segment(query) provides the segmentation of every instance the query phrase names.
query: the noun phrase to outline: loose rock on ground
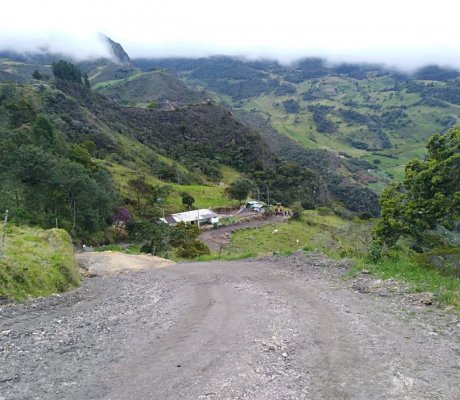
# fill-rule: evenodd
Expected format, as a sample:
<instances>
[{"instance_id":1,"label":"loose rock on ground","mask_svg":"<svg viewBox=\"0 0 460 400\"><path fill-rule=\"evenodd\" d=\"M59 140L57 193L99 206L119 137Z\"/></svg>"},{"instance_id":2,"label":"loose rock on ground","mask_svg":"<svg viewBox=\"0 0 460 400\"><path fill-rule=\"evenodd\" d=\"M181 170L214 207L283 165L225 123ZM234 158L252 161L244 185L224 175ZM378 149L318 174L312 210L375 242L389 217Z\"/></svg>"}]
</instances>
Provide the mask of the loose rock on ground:
<instances>
[{"instance_id":1,"label":"loose rock on ground","mask_svg":"<svg viewBox=\"0 0 460 400\"><path fill-rule=\"evenodd\" d=\"M347 282L341 278L348 264L334 262L319 254L299 253L289 257L278 256L244 261L177 264L158 269L143 269L86 279L82 287L70 293L34 300L21 305L3 305L0 310L0 396L7 400L50 399L265 399L460 399L460 325L456 317L439 309L426 298L413 299L408 291L394 282L386 283L366 274Z\"/></svg>"}]
</instances>

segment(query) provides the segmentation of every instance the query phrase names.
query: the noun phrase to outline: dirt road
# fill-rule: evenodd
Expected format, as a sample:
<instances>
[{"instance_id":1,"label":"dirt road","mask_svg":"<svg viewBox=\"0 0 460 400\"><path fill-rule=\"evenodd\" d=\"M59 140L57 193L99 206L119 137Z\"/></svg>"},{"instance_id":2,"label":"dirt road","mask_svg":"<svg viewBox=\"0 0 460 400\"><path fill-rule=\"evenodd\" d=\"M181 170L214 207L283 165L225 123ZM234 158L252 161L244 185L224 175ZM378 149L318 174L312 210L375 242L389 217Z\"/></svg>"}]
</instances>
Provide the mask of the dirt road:
<instances>
[{"instance_id":1,"label":"dirt road","mask_svg":"<svg viewBox=\"0 0 460 400\"><path fill-rule=\"evenodd\" d=\"M384 296L352 289L357 283L342 280L344 267L320 255L297 253L292 256L233 262L217 262L182 264L87 279L81 289L62 296L32 301L24 305L2 306L0 337L0 399L86 399L126 400L235 399L271 400L283 399L396 399L460 399L460 325L458 319L434 308L410 303L404 295Z\"/></svg>"},{"instance_id":2,"label":"dirt road","mask_svg":"<svg viewBox=\"0 0 460 400\"><path fill-rule=\"evenodd\" d=\"M266 225L288 219L288 217L281 215L275 215L268 218L255 218L244 221L237 224L219 227L218 229L212 229L202 232L199 237L199 240L206 244L212 251L217 251L230 242L231 233L241 229L250 228L254 228L260 226Z\"/></svg>"}]
</instances>

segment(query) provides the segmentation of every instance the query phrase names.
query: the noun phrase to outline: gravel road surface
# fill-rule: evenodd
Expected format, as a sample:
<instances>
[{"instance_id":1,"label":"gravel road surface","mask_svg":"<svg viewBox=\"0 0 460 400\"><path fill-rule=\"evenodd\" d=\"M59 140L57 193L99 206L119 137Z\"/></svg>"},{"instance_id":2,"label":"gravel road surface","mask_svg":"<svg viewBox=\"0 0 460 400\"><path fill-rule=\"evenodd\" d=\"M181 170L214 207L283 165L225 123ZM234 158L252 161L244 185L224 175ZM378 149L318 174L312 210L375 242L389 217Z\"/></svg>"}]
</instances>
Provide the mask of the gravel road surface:
<instances>
[{"instance_id":1,"label":"gravel road surface","mask_svg":"<svg viewBox=\"0 0 460 400\"><path fill-rule=\"evenodd\" d=\"M291 256L229 262L181 263L161 268L125 272L86 279L82 287L68 294L30 301L22 305L2 305L0 311L0 400L53 399L159 400L202 399L252 399L256 400L299 399L451 399L460 400L460 324L456 317L432 306L420 305L394 282L389 285L365 276L353 281L342 280L346 264L329 260L322 255L298 253Z\"/></svg>"}]
</instances>

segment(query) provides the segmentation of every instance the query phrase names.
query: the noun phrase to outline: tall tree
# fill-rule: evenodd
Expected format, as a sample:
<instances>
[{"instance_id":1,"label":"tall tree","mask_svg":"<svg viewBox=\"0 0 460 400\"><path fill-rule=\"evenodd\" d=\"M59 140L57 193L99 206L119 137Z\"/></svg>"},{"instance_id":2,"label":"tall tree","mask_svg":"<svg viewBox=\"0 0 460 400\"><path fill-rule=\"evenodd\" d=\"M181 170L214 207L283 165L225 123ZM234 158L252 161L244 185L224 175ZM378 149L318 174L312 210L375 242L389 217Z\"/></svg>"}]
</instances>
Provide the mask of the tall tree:
<instances>
[{"instance_id":1,"label":"tall tree","mask_svg":"<svg viewBox=\"0 0 460 400\"><path fill-rule=\"evenodd\" d=\"M248 195L254 186L251 182L246 179L240 178L232 183L226 190L227 194L232 198L237 200L241 202L246 199Z\"/></svg>"},{"instance_id":2,"label":"tall tree","mask_svg":"<svg viewBox=\"0 0 460 400\"><path fill-rule=\"evenodd\" d=\"M375 239L378 243L393 246L400 236L408 236L414 239L418 245L422 244L424 232L441 225L451 230L460 219L460 128L454 128L444 135L434 134L429 140L427 146L428 154L424 160L413 160L407 165L403 183L389 185L382 194L381 200L382 216L375 229Z\"/></svg>"},{"instance_id":3,"label":"tall tree","mask_svg":"<svg viewBox=\"0 0 460 400\"><path fill-rule=\"evenodd\" d=\"M63 60L59 60L61 61L53 62L52 66L52 70L55 77L57 79L74 82L82 84L82 74L78 67L71 63Z\"/></svg>"},{"instance_id":4,"label":"tall tree","mask_svg":"<svg viewBox=\"0 0 460 400\"><path fill-rule=\"evenodd\" d=\"M186 192L182 192L181 194L182 200L182 204L190 209L195 201L194 197L190 195L190 194Z\"/></svg>"},{"instance_id":5,"label":"tall tree","mask_svg":"<svg viewBox=\"0 0 460 400\"><path fill-rule=\"evenodd\" d=\"M36 120L33 128L32 132L34 136L34 141L36 145L45 148L51 148L55 147L56 143L56 138L54 133L53 128L48 118L43 115L39 115Z\"/></svg>"},{"instance_id":6,"label":"tall tree","mask_svg":"<svg viewBox=\"0 0 460 400\"><path fill-rule=\"evenodd\" d=\"M37 80L41 80L43 78L41 74L38 70L34 70L33 74L32 72L32 77Z\"/></svg>"},{"instance_id":7,"label":"tall tree","mask_svg":"<svg viewBox=\"0 0 460 400\"><path fill-rule=\"evenodd\" d=\"M142 211L141 202L141 197L150 197L153 192L153 187L145 180L145 176L142 175L128 181L128 184L131 189L133 189L136 194L137 200L137 208L139 213L143 212Z\"/></svg>"}]
</instances>

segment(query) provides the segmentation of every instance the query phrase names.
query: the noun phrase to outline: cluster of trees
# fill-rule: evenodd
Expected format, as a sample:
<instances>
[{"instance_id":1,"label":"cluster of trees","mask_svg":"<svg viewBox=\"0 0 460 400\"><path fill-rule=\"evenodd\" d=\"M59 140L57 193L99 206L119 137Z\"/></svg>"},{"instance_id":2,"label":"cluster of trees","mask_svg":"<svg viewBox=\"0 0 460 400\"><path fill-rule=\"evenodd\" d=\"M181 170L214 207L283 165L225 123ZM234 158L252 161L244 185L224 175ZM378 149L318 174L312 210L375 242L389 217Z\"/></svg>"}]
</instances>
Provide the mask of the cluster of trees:
<instances>
[{"instance_id":1,"label":"cluster of trees","mask_svg":"<svg viewBox=\"0 0 460 400\"><path fill-rule=\"evenodd\" d=\"M248 178L241 178L232 183L226 190L227 194L232 198L242 201L246 199L250 193L253 196L259 196L261 200L271 204L280 203L286 206L299 201L304 209L310 209L321 203L320 197L322 194L320 187L321 185L317 178L310 170L292 162L280 162L272 168L261 169L253 173L248 175Z\"/></svg>"},{"instance_id":2,"label":"cluster of trees","mask_svg":"<svg viewBox=\"0 0 460 400\"><path fill-rule=\"evenodd\" d=\"M336 178L332 178L329 185L329 189L333 198L342 203L348 210L359 213L368 213L374 217L380 216L380 209L378 199L378 195L373 191L363 186L361 186L351 183L344 179Z\"/></svg>"},{"instance_id":3,"label":"cluster of trees","mask_svg":"<svg viewBox=\"0 0 460 400\"><path fill-rule=\"evenodd\" d=\"M167 184L163 185L156 185L148 182L146 175L141 174L127 181L128 186L132 191L136 199L133 205L139 217L152 217L161 215L160 205L166 202L167 198L172 194L174 190L172 186ZM130 202L126 199L125 201Z\"/></svg>"},{"instance_id":4,"label":"cluster of trees","mask_svg":"<svg viewBox=\"0 0 460 400\"><path fill-rule=\"evenodd\" d=\"M339 109L339 115L348 123L353 124L357 124L368 125L373 123L374 121L371 117L370 115L361 113L357 111L350 109Z\"/></svg>"},{"instance_id":5,"label":"cluster of trees","mask_svg":"<svg viewBox=\"0 0 460 400\"><path fill-rule=\"evenodd\" d=\"M294 85L288 84L281 84L280 86L275 89L273 93L277 96L284 96L290 94L295 94L296 92L296 88Z\"/></svg>"},{"instance_id":6,"label":"cluster of trees","mask_svg":"<svg viewBox=\"0 0 460 400\"><path fill-rule=\"evenodd\" d=\"M80 84L83 83L89 88L90 86L89 80L86 74L83 75L78 67L71 63L63 60L52 63L52 71L55 78L60 80L72 82Z\"/></svg>"},{"instance_id":7,"label":"cluster of trees","mask_svg":"<svg viewBox=\"0 0 460 400\"><path fill-rule=\"evenodd\" d=\"M429 139L427 146L428 154L425 160L413 160L406 166L405 177L403 183L392 183L386 188L381 197L382 216L375 229L375 241L380 245L394 246L400 237L405 237L411 239L416 250L420 250L425 246L430 246L426 241L426 233L440 225L450 230L455 229L460 221L460 128L454 128L444 135L436 134Z\"/></svg>"},{"instance_id":8,"label":"cluster of trees","mask_svg":"<svg viewBox=\"0 0 460 400\"><path fill-rule=\"evenodd\" d=\"M112 212L118 200L113 190L113 183L108 172L94 164L85 145L71 145L66 143L61 133L55 129L51 121L37 110L26 87L20 88L10 84L0 85L0 205L9 209L14 220L26 223L38 224L44 227L52 227L57 226L65 228L74 235L85 237L103 229L111 222Z\"/></svg>"},{"instance_id":9,"label":"cluster of trees","mask_svg":"<svg viewBox=\"0 0 460 400\"><path fill-rule=\"evenodd\" d=\"M246 200L249 194L254 191L255 184L249 180L244 178L240 178L235 181L230 185L226 188L226 192L229 197L237 200L241 203L242 201Z\"/></svg>"},{"instance_id":10,"label":"cluster of trees","mask_svg":"<svg viewBox=\"0 0 460 400\"><path fill-rule=\"evenodd\" d=\"M384 71L382 71L382 68L383 67L369 64L359 64L347 63L343 63L336 66L332 67L333 73L341 75L345 75L349 77L361 80L366 79L369 72L384 74Z\"/></svg>"},{"instance_id":11,"label":"cluster of trees","mask_svg":"<svg viewBox=\"0 0 460 400\"><path fill-rule=\"evenodd\" d=\"M434 65L429 65L418 69L415 73L415 78L418 79L423 80L446 81L456 79L459 75L459 71L453 68L441 67Z\"/></svg>"},{"instance_id":12,"label":"cluster of trees","mask_svg":"<svg viewBox=\"0 0 460 400\"><path fill-rule=\"evenodd\" d=\"M299 113L300 109L300 105L296 100L292 99L288 99L282 102L284 108L287 113Z\"/></svg>"},{"instance_id":13,"label":"cluster of trees","mask_svg":"<svg viewBox=\"0 0 460 400\"><path fill-rule=\"evenodd\" d=\"M307 58L297 62L294 66L295 70L293 71L289 71L284 77L285 80L297 84L304 81L309 79L322 77L328 75L330 72L329 68L325 65L325 60L318 58Z\"/></svg>"},{"instance_id":14,"label":"cluster of trees","mask_svg":"<svg viewBox=\"0 0 460 400\"><path fill-rule=\"evenodd\" d=\"M425 104L435 107L441 107L446 106L445 102L456 104L460 104L460 83L456 80L451 80L444 86L433 85L432 83L426 83L418 81L411 81L406 83L406 88L409 93L419 93L422 97Z\"/></svg>"},{"instance_id":15,"label":"cluster of trees","mask_svg":"<svg viewBox=\"0 0 460 400\"><path fill-rule=\"evenodd\" d=\"M332 107L328 106L320 105L312 105L308 106L308 110L313 113L313 119L316 125L318 132L323 133L334 133L337 129L336 124L328 118L327 114L331 111Z\"/></svg>"},{"instance_id":16,"label":"cluster of trees","mask_svg":"<svg viewBox=\"0 0 460 400\"><path fill-rule=\"evenodd\" d=\"M150 253L156 255L162 255L170 251L171 249L176 248L178 257L191 258L210 253L209 248L197 239L200 233L199 228L195 225L189 225L184 223L180 223L176 226L170 226L155 219L154 220L128 223L127 225L130 239L134 242L142 245L141 250L143 252Z\"/></svg>"},{"instance_id":17,"label":"cluster of trees","mask_svg":"<svg viewBox=\"0 0 460 400\"><path fill-rule=\"evenodd\" d=\"M381 114L381 123L384 128L396 130L402 127L407 126L410 122L409 115L403 110L399 108L386 111Z\"/></svg>"},{"instance_id":18,"label":"cluster of trees","mask_svg":"<svg viewBox=\"0 0 460 400\"><path fill-rule=\"evenodd\" d=\"M50 76L47 74L41 73L37 70L34 70L32 74L32 77L37 80L44 80L46 81L50 79Z\"/></svg>"}]
</instances>

